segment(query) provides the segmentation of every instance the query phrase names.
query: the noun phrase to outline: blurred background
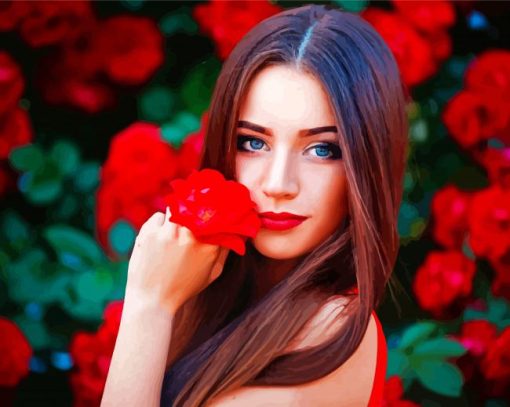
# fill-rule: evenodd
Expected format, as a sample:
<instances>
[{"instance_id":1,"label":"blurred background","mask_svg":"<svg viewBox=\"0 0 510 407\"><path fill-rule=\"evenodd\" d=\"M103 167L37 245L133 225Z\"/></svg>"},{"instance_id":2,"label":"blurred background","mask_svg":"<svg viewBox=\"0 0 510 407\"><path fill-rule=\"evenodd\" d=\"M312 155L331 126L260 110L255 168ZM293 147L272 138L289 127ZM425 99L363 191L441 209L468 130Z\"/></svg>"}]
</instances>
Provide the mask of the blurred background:
<instances>
[{"instance_id":1,"label":"blurred background","mask_svg":"<svg viewBox=\"0 0 510 407\"><path fill-rule=\"evenodd\" d=\"M110 1L1 1L0 9L0 405L99 406L119 323L130 250L140 226L160 207L162 192L170 180L187 175L197 165L210 97L221 65L238 40L255 24L280 10L309 3L297 1L241 1L173 2L132 0ZM404 289L389 291L378 312L388 341L386 407L439 406L510 406L510 134L510 1L371 1L335 0L321 3L358 13L376 28L392 49L412 98L408 108L411 147L398 226L402 245L394 273Z\"/></svg>"}]
</instances>

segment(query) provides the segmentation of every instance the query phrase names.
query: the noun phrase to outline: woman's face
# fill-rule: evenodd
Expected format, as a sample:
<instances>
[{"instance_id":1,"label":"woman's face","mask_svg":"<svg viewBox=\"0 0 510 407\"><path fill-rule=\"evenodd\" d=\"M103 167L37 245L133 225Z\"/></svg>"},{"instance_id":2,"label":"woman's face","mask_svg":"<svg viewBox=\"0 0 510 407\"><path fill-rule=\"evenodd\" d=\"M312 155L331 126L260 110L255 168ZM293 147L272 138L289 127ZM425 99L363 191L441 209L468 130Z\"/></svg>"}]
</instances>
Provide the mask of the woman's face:
<instances>
[{"instance_id":1,"label":"woman's face","mask_svg":"<svg viewBox=\"0 0 510 407\"><path fill-rule=\"evenodd\" d=\"M254 246L262 255L274 259L291 259L308 253L337 229L347 213L347 187L343 161L337 139L335 118L326 94L319 82L311 76L283 66L270 66L259 72L253 80L241 104L237 134L236 179L250 190L252 200L258 205L259 212L287 212L308 217L300 224L287 230L274 230L263 226L253 241ZM312 135L306 135L307 129L328 127Z\"/></svg>"}]
</instances>

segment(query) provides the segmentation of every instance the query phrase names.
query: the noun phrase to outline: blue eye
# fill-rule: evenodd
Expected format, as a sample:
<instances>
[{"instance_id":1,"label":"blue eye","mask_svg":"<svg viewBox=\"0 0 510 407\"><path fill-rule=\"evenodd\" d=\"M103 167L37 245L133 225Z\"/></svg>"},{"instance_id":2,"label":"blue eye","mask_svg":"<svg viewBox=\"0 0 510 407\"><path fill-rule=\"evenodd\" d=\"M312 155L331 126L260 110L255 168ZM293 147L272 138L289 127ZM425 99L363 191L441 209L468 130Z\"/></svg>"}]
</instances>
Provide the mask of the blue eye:
<instances>
[{"instance_id":1,"label":"blue eye","mask_svg":"<svg viewBox=\"0 0 510 407\"><path fill-rule=\"evenodd\" d=\"M259 150L264 142L258 138L245 136L239 136L237 140L237 147L242 151L251 152L251 150L249 150L244 147L245 142L249 142L251 148L254 148L255 150Z\"/></svg>"},{"instance_id":2,"label":"blue eye","mask_svg":"<svg viewBox=\"0 0 510 407\"><path fill-rule=\"evenodd\" d=\"M323 144L318 144L310 148L310 150L314 150L318 152L317 157L321 158L325 160L334 160L342 158L342 153L340 148L337 144L333 143L321 143ZM241 151L249 153L254 153L260 150L265 143L261 139L254 137L238 135L237 142L237 148ZM245 145L248 141L250 148L246 148ZM331 155L327 155L329 151Z\"/></svg>"},{"instance_id":3,"label":"blue eye","mask_svg":"<svg viewBox=\"0 0 510 407\"><path fill-rule=\"evenodd\" d=\"M314 148L317 152L320 151L324 152L327 154L329 150L332 154L333 155L327 156L329 155L322 155L320 154L317 156L332 159L338 159L342 157L341 151L340 147L333 143L325 143L327 144L322 144L312 147L313 150Z\"/></svg>"}]
</instances>

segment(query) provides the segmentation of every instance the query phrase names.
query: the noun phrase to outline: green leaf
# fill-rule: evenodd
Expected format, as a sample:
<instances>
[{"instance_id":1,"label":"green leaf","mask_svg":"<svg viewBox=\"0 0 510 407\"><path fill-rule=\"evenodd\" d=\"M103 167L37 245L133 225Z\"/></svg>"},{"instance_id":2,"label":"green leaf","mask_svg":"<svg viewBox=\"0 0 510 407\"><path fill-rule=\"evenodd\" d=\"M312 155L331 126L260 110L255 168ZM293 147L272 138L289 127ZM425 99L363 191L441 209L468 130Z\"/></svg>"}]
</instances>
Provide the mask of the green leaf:
<instances>
[{"instance_id":1,"label":"green leaf","mask_svg":"<svg viewBox=\"0 0 510 407\"><path fill-rule=\"evenodd\" d=\"M198 26L197 24L190 14L191 13L183 8L178 10L173 11L162 18L159 23L161 32L166 36L170 36L175 34L179 32L183 32L187 34L195 34L198 30Z\"/></svg>"},{"instance_id":2,"label":"green leaf","mask_svg":"<svg viewBox=\"0 0 510 407\"><path fill-rule=\"evenodd\" d=\"M28 241L30 238L30 227L28 223L17 213L10 209L3 212L0 224L0 229L2 234L9 243L16 245Z\"/></svg>"},{"instance_id":3,"label":"green leaf","mask_svg":"<svg viewBox=\"0 0 510 407\"><path fill-rule=\"evenodd\" d=\"M425 356L433 358L440 358L457 357L463 355L467 351L462 344L457 341L451 339L445 338L435 338L418 344L413 351L413 356L417 355L421 356Z\"/></svg>"},{"instance_id":4,"label":"green leaf","mask_svg":"<svg viewBox=\"0 0 510 407\"><path fill-rule=\"evenodd\" d=\"M75 145L67 141L59 140L53 146L50 152L50 155L53 161L57 166L59 168L62 175L67 176L71 174L76 170L80 160L79 151Z\"/></svg>"},{"instance_id":5,"label":"green leaf","mask_svg":"<svg viewBox=\"0 0 510 407\"><path fill-rule=\"evenodd\" d=\"M436 324L432 322L417 322L406 329L403 334L399 343L398 348L401 349L406 349L414 346L427 338L433 333L436 328Z\"/></svg>"},{"instance_id":6,"label":"green leaf","mask_svg":"<svg viewBox=\"0 0 510 407\"><path fill-rule=\"evenodd\" d=\"M75 186L79 192L91 192L96 188L99 183L100 165L96 162L89 162L81 165L77 170L75 174L74 181Z\"/></svg>"},{"instance_id":7,"label":"green leaf","mask_svg":"<svg viewBox=\"0 0 510 407\"><path fill-rule=\"evenodd\" d=\"M341 7L343 10L355 13L358 13L365 9L368 5L368 0L333 0L333 4L334 3Z\"/></svg>"},{"instance_id":8,"label":"green leaf","mask_svg":"<svg viewBox=\"0 0 510 407\"><path fill-rule=\"evenodd\" d=\"M136 236L136 231L129 223L122 220L118 220L110 229L109 234L109 242L111 246L115 252L121 255L126 255L130 251L133 246Z\"/></svg>"},{"instance_id":9,"label":"green leaf","mask_svg":"<svg viewBox=\"0 0 510 407\"><path fill-rule=\"evenodd\" d=\"M184 104L185 109L197 116L201 116L204 111L208 108L216 80L219 74L222 64L217 58L211 57L194 66L185 77L182 85L179 91L179 95Z\"/></svg>"},{"instance_id":10,"label":"green leaf","mask_svg":"<svg viewBox=\"0 0 510 407\"><path fill-rule=\"evenodd\" d=\"M162 138L171 144L174 148L179 149L187 136L192 132L198 131L200 127L200 121L196 116L188 112L181 112L175 116L172 122L166 123L162 125L161 130Z\"/></svg>"},{"instance_id":11,"label":"green leaf","mask_svg":"<svg viewBox=\"0 0 510 407\"><path fill-rule=\"evenodd\" d=\"M510 310L507 301L501 298L494 298L489 301L488 306L488 317L489 321L496 323L509 314Z\"/></svg>"},{"instance_id":12,"label":"green leaf","mask_svg":"<svg viewBox=\"0 0 510 407\"><path fill-rule=\"evenodd\" d=\"M13 320L18 326L21 330L29 342L33 350L39 350L50 347L51 342L51 338L46 326L45 327L44 321L33 320L29 318L24 315L14 316Z\"/></svg>"},{"instance_id":13,"label":"green leaf","mask_svg":"<svg viewBox=\"0 0 510 407\"><path fill-rule=\"evenodd\" d=\"M113 287L113 279L109 272L105 271L90 271L83 273L75 279L74 283L77 294L80 300L85 300L93 302L103 302L111 291Z\"/></svg>"},{"instance_id":14,"label":"green leaf","mask_svg":"<svg viewBox=\"0 0 510 407\"><path fill-rule=\"evenodd\" d=\"M69 226L61 224L48 227L43 234L58 255L62 264L68 265L70 260L69 255L82 261L83 264L87 264L91 266L96 265L104 260L104 254L94 239L89 235L79 230Z\"/></svg>"},{"instance_id":15,"label":"green leaf","mask_svg":"<svg viewBox=\"0 0 510 407\"><path fill-rule=\"evenodd\" d=\"M43 162L43 153L40 148L40 147L34 144L28 144L22 146L13 148L10 152L9 156L9 160L12 166L16 169L20 171L35 171L39 169Z\"/></svg>"},{"instance_id":16,"label":"green leaf","mask_svg":"<svg viewBox=\"0 0 510 407\"><path fill-rule=\"evenodd\" d=\"M161 123L170 118L176 102L175 96L170 89L162 86L156 86L145 91L140 100L140 115L142 119L153 122Z\"/></svg>"},{"instance_id":17,"label":"green leaf","mask_svg":"<svg viewBox=\"0 0 510 407\"><path fill-rule=\"evenodd\" d=\"M48 160L37 172L24 174L24 184L22 190L33 204L38 205L44 205L52 202L59 196L62 191L62 176L59 169L56 164Z\"/></svg>"},{"instance_id":18,"label":"green leaf","mask_svg":"<svg viewBox=\"0 0 510 407\"><path fill-rule=\"evenodd\" d=\"M387 365L386 378L395 375L401 376L401 377L405 376L406 372L410 366L408 356L401 351L397 349L388 349Z\"/></svg>"},{"instance_id":19,"label":"green leaf","mask_svg":"<svg viewBox=\"0 0 510 407\"><path fill-rule=\"evenodd\" d=\"M92 301L85 298L81 298L73 300L68 296L62 304L65 310L72 316L78 319L93 323L96 323L102 320L102 316L104 308L104 304L100 302Z\"/></svg>"},{"instance_id":20,"label":"green leaf","mask_svg":"<svg viewBox=\"0 0 510 407\"><path fill-rule=\"evenodd\" d=\"M459 368L450 363L435 359L427 360L422 359L418 365L414 366L416 375L423 386L428 389L440 395L452 397L458 397L460 396L463 384L463 375Z\"/></svg>"},{"instance_id":21,"label":"green leaf","mask_svg":"<svg viewBox=\"0 0 510 407\"><path fill-rule=\"evenodd\" d=\"M42 205L47 204L52 202L61 194L62 190L62 184L57 180L46 180L30 186L27 192L27 198L34 204L38 205Z\"/></svg>"}]
</instances>

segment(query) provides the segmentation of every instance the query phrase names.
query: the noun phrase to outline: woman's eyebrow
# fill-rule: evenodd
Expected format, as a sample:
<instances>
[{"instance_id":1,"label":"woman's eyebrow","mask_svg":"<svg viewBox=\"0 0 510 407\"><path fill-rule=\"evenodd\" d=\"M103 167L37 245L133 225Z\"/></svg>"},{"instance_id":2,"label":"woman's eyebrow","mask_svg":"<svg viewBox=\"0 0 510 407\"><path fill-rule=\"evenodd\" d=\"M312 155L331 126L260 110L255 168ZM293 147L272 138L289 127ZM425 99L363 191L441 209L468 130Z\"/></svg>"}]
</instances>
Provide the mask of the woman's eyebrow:
<instances>
[{"instance_id":1,"label":"woman's eyebrow","mask_svg":"<svg viewBox=\"0 0 510 407\"><path fill-rule=\"evenodd\" d=\"M238 120L238 127L244 128L258 132L272 137L272 130L251 122L243 120ZM336 126L324 126L308 129L303 129L299 131L300 136L304 137L322 133L327 132L337 132Z\"/></svg>"}]
</instances>

